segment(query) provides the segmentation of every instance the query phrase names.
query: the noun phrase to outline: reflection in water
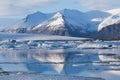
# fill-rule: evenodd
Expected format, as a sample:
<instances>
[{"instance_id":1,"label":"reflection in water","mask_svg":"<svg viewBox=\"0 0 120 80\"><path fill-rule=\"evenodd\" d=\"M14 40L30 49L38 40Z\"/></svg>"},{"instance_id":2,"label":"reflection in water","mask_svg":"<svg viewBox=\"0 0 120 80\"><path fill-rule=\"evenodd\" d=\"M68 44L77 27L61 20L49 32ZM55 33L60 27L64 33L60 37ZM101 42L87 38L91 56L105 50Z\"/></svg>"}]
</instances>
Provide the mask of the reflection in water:
<instances>
[{"instance_id":1,"label":"reflection in water","mask_svg":"<svg viewBox=\"0 0 120 80\"><path fill-rule=\"evenodd\" d=\"M90 49L72 50L46 50L32 49L30 50L20 50L0 51L0 67L1 67L6 71L12 71L10 70L19 71L33 71L42 73L46 73L63 74L78 74L85 71L97 70L101 70L105 69L114 68L108 66L108 63L103 63L102 61L117 60L119 60L119 56L116 55L119 55L120 50L104 49ZM9 62L13 63L14 62L18 62L18 64L3 64L3 62ZM12 69L13 67L14 65L14 68L18 68L16 69ZM7 67L4 66L9 66L9 68ZM97 62L99 63L94 63ZM19 69L18 67L19 65Z\"/></svg>"},{"instance_id":2,"label":"reflection in water","mask_svg":"<svg viewBox=\"0 0 120 80\"><path fill-rule=\"evenodd\" d=\"M39 62L53 62L57 63L62 62L66 62L65 59L67 55L67 53L63 53L59 52L60 53L53 53L49 52L47 53L35 54L31 57L34 57L32 58L38 61ZM44 66L48 68L46 69L49 69L51 67L52 68L59 73L61 73L63 69L64 65L65 64L48 64L50 65L45 64L44 65L40 65L40 67L44 67ZM50 70L46 70L48 71ZM46 66L46 65L47 65L48 66ZM45 70L45 69L44 68L44 70Z\"/></svg>"},{"instance_id":3,"label":"reflection in water","mask_svg":"<svg viewBox=\"0 0 120 80\"><path fill-rule=\"evenodd\" d=\"M92 64L91 63L87 64L73 64L76 62L88 61L90 62L94 61L99 60L98 57L99 56L82 56L78 54L87 54L85 53L80 50L81 51L77 50L43 50L45 51L41 50L23 50L17 51L19 50L15 51L15 50L13 51L1 51L0 54L0 62L19 62L34 63L34 62L41 63L42 61L42 64L24 64L26 65L25 67L30 71L38 71L42 73L46 72L49 73L47 72L59 73L66 74L79 73L79 72L89 68ZM43 65L43 62L47 62L46 64L44 63Z\"/></svg>"}]
</instances>

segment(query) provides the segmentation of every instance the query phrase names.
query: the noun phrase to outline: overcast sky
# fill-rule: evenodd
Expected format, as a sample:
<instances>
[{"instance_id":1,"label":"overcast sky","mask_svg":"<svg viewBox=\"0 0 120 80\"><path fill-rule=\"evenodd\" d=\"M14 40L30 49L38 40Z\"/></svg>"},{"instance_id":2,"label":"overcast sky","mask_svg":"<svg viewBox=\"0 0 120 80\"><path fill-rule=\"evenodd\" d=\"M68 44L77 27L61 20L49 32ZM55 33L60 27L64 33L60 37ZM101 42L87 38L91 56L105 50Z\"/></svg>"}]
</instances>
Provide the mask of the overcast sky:
<instances>
[{"instance_id":1,"label":"overcast sky","mask_svg":"<svg viewBox=\"0 0 120 80\"><path fill-rule=\"evenodd\" d=\"M28 14L31 13L38 11L45 12L45 13L52 12L53 12L64 9L64 8L73 9L77 9L81 11L96 10L106 10L116 8L120 8L120 4L119 2L120 0L0 0L0 17L4 17L17 16L23 16Z\"/></svg>"}]
</instances>

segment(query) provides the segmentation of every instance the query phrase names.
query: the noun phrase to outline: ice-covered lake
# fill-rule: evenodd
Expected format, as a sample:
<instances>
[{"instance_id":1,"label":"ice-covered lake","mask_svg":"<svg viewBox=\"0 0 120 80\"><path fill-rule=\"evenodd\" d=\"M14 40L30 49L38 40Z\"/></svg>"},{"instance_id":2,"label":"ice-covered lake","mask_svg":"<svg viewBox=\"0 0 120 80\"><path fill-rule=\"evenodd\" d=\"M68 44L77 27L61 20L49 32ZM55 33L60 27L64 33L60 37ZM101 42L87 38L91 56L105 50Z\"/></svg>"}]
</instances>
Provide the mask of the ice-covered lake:
<instances>
[{"instance_id":1,"label":"ice-covered lake","mask_svg":"<svg viewBox=\"0 0 120 80\"><path fill-rule=\"evenodd\" d=\"M108 80L113 80L113 77L115 80L119 80L120 76L120 50L119 48L111 49L71 49L67 48L69 49L54 49L50 50L46 49L34 49L10 50L1 50L0 53L0 65L1 71L14 72L18 73L16 72L32 73L50 74L67 75L93 77L99 77L104 78Z\"/></svg>"}]
</instances>

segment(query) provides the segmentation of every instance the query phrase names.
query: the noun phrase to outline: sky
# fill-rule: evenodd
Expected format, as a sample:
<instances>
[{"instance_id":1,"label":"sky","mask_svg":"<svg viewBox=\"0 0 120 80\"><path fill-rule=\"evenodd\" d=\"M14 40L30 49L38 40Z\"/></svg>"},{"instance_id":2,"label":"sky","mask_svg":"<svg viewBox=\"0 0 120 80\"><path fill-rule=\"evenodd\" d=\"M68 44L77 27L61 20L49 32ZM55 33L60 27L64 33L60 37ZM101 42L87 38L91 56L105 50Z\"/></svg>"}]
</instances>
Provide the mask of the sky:
<instances>
[{"instance_id":1,"label":"sky","mask_svg":"<svg viewBox=\"0 0 120 80\"><path fill-rule=\"evenodd\" d=\"M69 9L77 9L81 11L96 10L107 10L116 8L120 8L120 5L119 0L0 0L0 18L9 17L19 17L24 16L31 13L38 11L40 11L46 13L55 12L66 8Z\"/></svg>"}]
</instances>

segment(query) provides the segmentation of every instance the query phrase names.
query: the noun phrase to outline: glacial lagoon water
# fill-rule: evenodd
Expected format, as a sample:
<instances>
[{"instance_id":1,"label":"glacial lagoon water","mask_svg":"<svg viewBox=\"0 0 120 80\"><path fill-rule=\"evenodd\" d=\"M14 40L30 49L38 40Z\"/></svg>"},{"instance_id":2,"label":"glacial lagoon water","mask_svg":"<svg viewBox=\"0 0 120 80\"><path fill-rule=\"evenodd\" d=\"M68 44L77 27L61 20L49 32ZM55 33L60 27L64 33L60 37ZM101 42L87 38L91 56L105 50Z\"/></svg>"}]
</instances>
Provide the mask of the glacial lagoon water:
<instances>
[{"instance_id":1,"label":"glacial lagoon water","mask_svg":"<svg viewBox=\"0 0 120 80\"><path fill-rule=\"evenodd\" d=\"M34 72L42 74L53 74L66 75L70 75L95 77L100 77L111 80L114 76L116 79L117 80L119 78L120 74L120 49L78 49L55 49L51 50L43 49L29 49L25 50L9 50L5 51L1 50L0 53L0 67L2 71L11 72L26 72L30 73Z\"/></svg>"}]
</instances>

